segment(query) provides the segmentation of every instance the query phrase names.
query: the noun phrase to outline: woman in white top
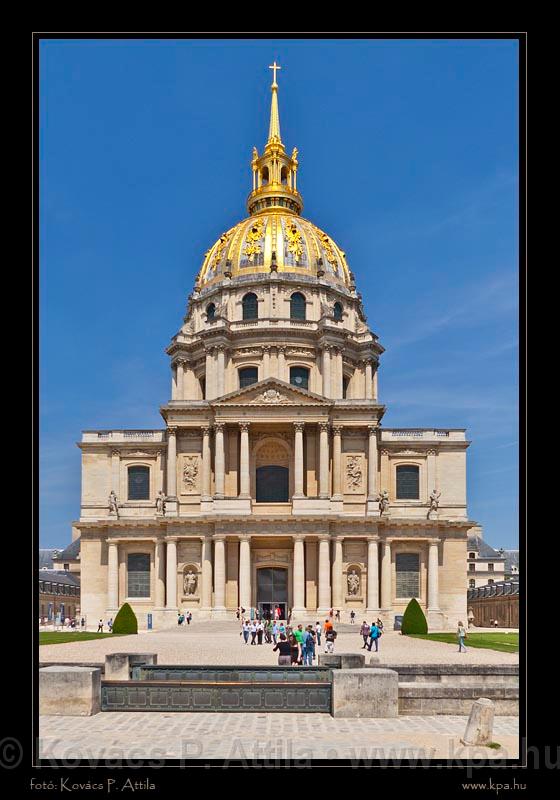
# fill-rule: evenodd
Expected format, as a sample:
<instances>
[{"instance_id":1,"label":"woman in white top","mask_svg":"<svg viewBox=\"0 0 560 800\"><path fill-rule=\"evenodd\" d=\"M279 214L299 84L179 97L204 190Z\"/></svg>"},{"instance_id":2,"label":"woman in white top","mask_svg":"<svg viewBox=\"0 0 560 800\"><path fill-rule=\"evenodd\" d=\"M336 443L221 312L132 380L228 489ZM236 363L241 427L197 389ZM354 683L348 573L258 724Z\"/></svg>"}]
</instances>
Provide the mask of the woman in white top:
<instances>
[{"instance_id":1,"label":"woman in white top","mask_svg":"<svg viewBox=\"0 0 560 800\"><path fill-rule=\"evenodd\" d=\"M467 652L466 648L464 645L464 640L466 637L466 632L462 621L459 621L458 624L457 635L459 647L459 652L463 652L461 651Z\"/></svg>"}]
</instances>

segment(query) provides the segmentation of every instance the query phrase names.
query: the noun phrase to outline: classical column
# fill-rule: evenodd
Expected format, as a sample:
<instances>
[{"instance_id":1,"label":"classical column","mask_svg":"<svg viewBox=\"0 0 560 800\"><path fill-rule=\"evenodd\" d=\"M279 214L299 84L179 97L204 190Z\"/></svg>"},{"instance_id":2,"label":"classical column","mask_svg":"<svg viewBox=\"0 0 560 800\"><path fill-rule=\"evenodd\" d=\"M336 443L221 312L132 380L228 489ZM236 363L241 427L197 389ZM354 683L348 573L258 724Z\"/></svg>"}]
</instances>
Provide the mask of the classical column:
<instances>
[{"instance_id":1,"label":"classical column","mask_svg":"<svg viewBox=\"0 0 560 800\"><path fill-rule=\"evenodd\" d=\"M217 380L217 386L216 397L222 397L225 393L224 383L225 379L225 349L222 345L217 348L217 372L216 376Z\"/></svg>"},{"instance_id":2,"label":"classical column","mask_svg":"<svg viewBox=\"0 0 560 800\"><path fill-rule=\"evenodd\" d=\"M437 455L435 449L429 449L427 452L427 490L428 498L432 491L438 488L437 484L438 484L436 472L436 461Z\"/></svg>"},{"instance_id":3,"label":"classical column","mask_svg":"<svg viewBox=\"0 0 560 800\"><path fill-rule=\"evenodd\" d=\"M270 350L271 350L270 346L263 346L262 350L263 352L263 373L262 378L265 379L271 377L270 366Z\"/></svg>"},{"instance_id":4,"label":"classical column","mask_svg":"<svg viewBox=\"0 0 560 800\"><path fill-rule=\"evenodd\" d=\"M343 426L335 425L332 430L333 430L333 495L332 500L343 500L341 478L341 450L342 427Z\"/></svg>"},{"instance_id":5,"label":"classical column","mask_svg":"<svg viewBox=\"0 0 560 800\"><path fill-rule=\"evenodd\" d=\"M209 348L205 350L206 354L205 386L205 399L214 399L216 395L215 391L216 381L216 375L215 362L213 352L215 348Z\"/></svg>"},{"instance_id":6,"label":"classical column","mask_svg":"<svg viewBox=\"0 0 560 800\"><path fill-rule=\"evenodd\" d=\"M332 601L334 610L341 609L344 601L343 598L342 567L343 559L343 536L336 536L334 540L334 557L332 567Z\"/></svg>"},{"instance_id":7,"label":"classical column","mask_svg":"<svg viewBox=\"0 0 560 800\"><path fill-rule=\"evenodd\" d=\"M331 372L331 378L332 386L331 397L334 399L341 399L343 394L342 389L343 368L342 357L342 350L336 346L332 352L331 363L332 361Z\"/></svg>"},{"instance_id":8,"label":"classical column","mask_svg":"<svg viewBox=\"0 0 560 800\"><path fill-rule=\"evenodd\" d=\"M224 423L215 423L214 427L215 433L215 497L223 499L225 495L225 461L224 438Z\"/></svg>"},{"instance_id":9,"label":"classical column","mask_svg":"<svg viewBox=\"0 0 560 800\"><path fill-rule=\"evenodd\" d=\"M165 589L166 585L165 574L166 567L165 563L164 540L158 539L155 546L155 562L154 566L155 572L155 608L163 608L165 605Z\"/></svg>"},{"instance_id":10,"label":"classical column","mask_svg":"<svg viewBox=\"0 0 560 800\"><path fill-rule=\"evenodd\" d=\"M439 563L438 558L438 550L439 540L430 540L429 545L428 580L428 610L439 610L439 599L438 576Z\"/></svg>"},{"instance_id":11,"label":"classical column","mask_svg":"<svg viewBox=\"0 0 560 800\"><path fill-rule=\"evenodd\" d=\"M319 423L320 439L319 491L319 497L324 499L329 497L329 435L328 437L329 426L327 422Z\"/></svg>"},{"instance_id":12,"label":"classical column","mask_svg":"<svg viewBox=\"0 0 560 800\"><path fill-rule=\"evenodd\" d=\"M177 468L176 461L177 457L176 446L176 436L177 428L174 426L168 427L167 434L167 494L168 498L176 498L177 490Z\"/></svg>"},{"instance_id":13,"label":"classical column","mask_svg":"<svg viewBox=\"0 0 560 800\"><path fill-rule=\"evenodd\" d=\"M319 543L319 597L318 602L320 611L324 612L331 607L330 567L330 539L328 535L320 536Z\"/></svg>"},{"instance_id":14,"label":"classical column","mask_svg":"<svg viewBox=\"0 0 560 800\"><path fill-rule=\"evenodd\" d=\"M250 483L249 460L249 422L239 422L240 432L240 492L239 496L242 498L250 498Z\"/></svg>"},{"instance_id":15,"label":"classical column","mask_svg":"<svg viewBox=\"0 0 560 800\"><path fill-rule=\"evenodd\" d=\"M211 500L211 461L210 438L211 429L209 425L202 426L203 443L202 444L202 500Z\"/></svg>"},{"instance_id":16,"label":"classical column","mask_svg":"<svg viewBox=\"0 0 560 800\"><path fill-rule=\"evenodd\" d=\"M372 371L372 360L368 359L365 364L365 395L366 399L373 399L373 394Z\"/></svg>"},{"instance_id":17,"label":"classical column","mask_svg":"<svg viewBox=\"0 0 560 800\"><path fill-rule=\"evenodd\" d=\"M392 609L392 587L391 572L392 568L391 561L391 540L383 540L382 545L381 581L381 607L385 610Z\"/></svg>"},{"instance_id":18,"label":"classical column","mask_svg":"<svg viewBox=\"0 0 560 800\"><path fill-rule=\"evenodd\" d=\"M177 381L176 400L184 400L184 359L178 359L176 363L177 365Z\"/></svg>"},{"instance_id":19,"label":"classical column","mask_svg":"<svg viewBox=\"0 0 560 800\"><path fill-rule=\"evenodd\" d=\"M167 539L166 577L166 608L177 608L177 539Z\"/></svg>"},{"instance_id":20,"label":"classical column","mask_svg":"<svg viewBox=\"0 0 560 800\"><path fill-rule=\"evenodd\" d=\"M214 537L214 610L225 611L225 535Z\"/></svg>"},{"instance_id":21,"label":"classical column","mask_svg":"<svg viewBox=\"0 0 560 800\"><path fill-rule=\"evenodd\" d=\"M118 543L109 541L108 544L108 591L107 595L108 609L119 609L118 584Z\"/></svg>"},{"instance_id":22,"label":"classical column","mask_svg":"<svg viewBox=\"0 0 560 800\"><path fill-rule=\"evenodd\" d=\"M304 422L294 422L295 434L294 461L294 498L299 498L304 497L304 476L303 453L303 440Z\"/></svg>"},{"instance_id":23,"label":"classical column","mask_svg":"<svg viewBox=\"0 0 560 800\"><path fill-rule=\"evenodd\" d=\"M202 585L201 594L202 608L206 610L210 610L212 606L212 539L208 536L201 537L202 548L201 556L202 578Z\"/></svg>"},{"instance_id":24,"label":"classical column","mask_svg":"<svg viewBox=\"0 0 560 800\"><path fill-rule=\"evenodd\" d=\"M177 364L172 362L171 367L172 376L171 399L173 400L177 399Z\"/></svg>"},{"instance_id":25,"label":"classical column","mask_svg":"<svg viewBox=\"0 0 560 800\"><path fill-rule=\"evenodd\" d=\"M294 538L294 556L293 579L293 590L294 592L293 611L300 614L305 613L305 587L304 580L305 576L304 555L304 537L297 534Z\"/></svg>"},{"instance_id":26,"label":"classical column","mask_svg":"<svg viewBox=\"0 0 560 800\"><path fill-rule=\"evenodd\" d=\"M286 347L278 347L278 378L284 381L286 380L285 373L285 355Z\"/></svg>"},{"instance_id":27,"label":"classical column","mask_svg":"<svg viewBox=\"0 0 560 800\"><path fill-rule=\"evenodd\" d=\"M378 497L377 483L378 458L377 451L377 430L376 426L370 425L368 428L369 441L368 448L368 500L373 501Z\"/></svg>"},{"instance_id":28,"label":"classical column","mask_svg":"<svg viewBox=\"0 0 560 800\"><path fill-rule=\"evenodd\" d=\"M367 589L367 610L371 612L379 612L379 601L378 548L378 537L367 537L368 544Z\"/></svg>"},{"instance_id":29,"label":"classical column","mask_svg":"<svg viewBox=\"0 0 560 800\"><path fill-rule=\"evenodd\" d=\"M330 349L328 346L324 346L323 349L322 381L322 392L323 396L329 398L332 396L331 391L331 372Z\"/></svg>"},{"instance_id":30,"label":"classical column","mask_svg":"<svg viewBox=\"0 0 560 800\"><path fill-rule=\"evenodd\" d=\"M376 368L373 375L373 398L376 402L378 399L378 369Z\"/></svg>"},{"instance_id":31,"label":"classical column","mask_svg":"<svg viewBox=\"0 0 560 800\"><path fill-rule=\"evenodd\" d=\"M240 537L239 564L239 604L248 611L251 606L251 574L250 551L250 536L244 535Z\"/></svg>"}]
</instances>

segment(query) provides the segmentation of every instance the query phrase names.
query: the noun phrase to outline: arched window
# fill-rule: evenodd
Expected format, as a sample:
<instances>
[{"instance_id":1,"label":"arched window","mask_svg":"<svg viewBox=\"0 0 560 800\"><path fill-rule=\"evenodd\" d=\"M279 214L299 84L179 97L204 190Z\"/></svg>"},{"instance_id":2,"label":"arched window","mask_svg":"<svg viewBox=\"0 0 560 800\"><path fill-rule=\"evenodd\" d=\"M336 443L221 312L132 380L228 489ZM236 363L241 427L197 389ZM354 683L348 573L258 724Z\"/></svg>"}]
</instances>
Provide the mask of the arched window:
<instances>
[{"instance_id":1,"label":"arched window","mask_svg":"<svg viewBox=\"0 0 560 800\"><path fill-rule=\"evenodd\" d=\"M308 389L309 383L309 369L303 367L295 366L290 368L290 383L301 388Z\"/></svg>"},{"instance_id":2,"label":"arched window","mask_svg":"<svg viewBox=\"0 0 560 800\"><path fill-rule=\"evenodd\" d=\"M150 471L148 466L132 466L128 468L128 500L147 500L150 496Z\"/></svg>"},{"instance_id":3,"label":"arched window","mask_svg":"<svg viewBox=\"0 0 560 800\"><path fill-rule=\"evenodd\" d=\"M249 320L258 319L258 300L256 294L252 293L248 293L243 297L242 302L243 316L243 320Z\"/></svg>"},{"instance_id":4,"label":"arched window","mask_svg":"<svg viewBox=\"0 0 560 800\"><path fill-rule=\"evenodd\" d=\"M397 553L395 557L396 575L396 598L416 598L420 596L420 584L419 553Z\"/></svg>"},{"instance_id":5,"label":"arched window","mask_svg":"<svg viewBox=\"0 0 560 800\"><path fill-rule=\"evenodd\" d=\"M264 167L262 170L261 175L261 179L262 185L267 185L269 181L269 172L268 167Z\"/></svg>"},{"instance_id":6,"label":"arched window","mask_svg":"<svg viewBox=\"0 0 560 800\"><path fill-rule=\"evenodd\" d=\"M412 465L403 465L397 467L396 471L397 485L397 499L419 499L419 467Z\"/></svg>"},{"instance_id":7,"label":"arched window","mask_svg":"<svg viewBox=\"0 0 560 800\"><path fill-rule=\"evenodd\" d=\"M286 185L288 181L288 172L287 167L283 166L281 170L281 184Z\"/></svg>"},{"instance_id":8,"label":"arched window","mask_svg":"<svg viewBox=\"0 0 560 800\"><path fill-rule=\"evenodd\" d=\"M207 321L210 321L215 319L215 314L216 308L214 303L210 303L207 307L206 309Z\"/></svg>"},{"instance_id":9,"label":"arched window","mask_svg":"<svg viewBox=\"0 0 560 800\"><path fill-rule=\"evenodd\" d=\"M141 553L132 553L128 555L127 564L127 597L150 598L150 558L149 554Z\"/></svg>"},{"instance_id":10,"label":"arched window","mask_svg":"<svg viewBox=\"0 0 560 800\"><path fill-rule=\"evenodd\" d=\"M298 319L305 320L306 316L306 302L305 297L301 292L296 292L291 295L290 302L290 319Z\"/></svg>"},{"instance_id":11,"label":"arched window","mask_svg":"<svg viewBox=\"0 0 560 800\"><path fill-rule=\"evenodd\" d=\"M199 378L199 384L200 388L201 396L202 399L206 399L205 395L206 391L206 382L204 377L200 377L202 378Z\"/></svg>"},{"instance_id":12,"label":"arched window","mask_svg":"<svg viewBox=\"0 0 560 800\"><path fill-rule=\"evenodd\" d=\"M342 305L338 302L336 302L333 307L333 316L335 321L342 321L343 317L343 309Z\"/></svg>"},{"instance_id":13,"label":"arched window","mask_svg":"<svg viewBox=\"0 0 560 800\"><path fill-rule=\"evenodd\" d=\"M258 382L258 367L246 367L239 370L239 387L240 389L255 383Z\"/></svg>"}]
</instances>

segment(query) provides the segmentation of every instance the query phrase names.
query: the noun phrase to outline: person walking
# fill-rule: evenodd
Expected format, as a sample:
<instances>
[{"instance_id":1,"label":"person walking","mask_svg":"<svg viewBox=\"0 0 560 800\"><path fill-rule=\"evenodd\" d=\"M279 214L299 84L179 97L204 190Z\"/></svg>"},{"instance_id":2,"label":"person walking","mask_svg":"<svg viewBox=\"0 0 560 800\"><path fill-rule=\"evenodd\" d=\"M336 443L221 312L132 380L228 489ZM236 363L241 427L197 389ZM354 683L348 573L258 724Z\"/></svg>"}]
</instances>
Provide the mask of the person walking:
<instances>
[{"instance_id":1,"label":"person walking","mask_svg":"<svg viewBox=\"0 0 560 800\"><path fill-rule=\"evenodd\" d=\"M375 642L375 652L378 652L379 630L375 622L372 622L369 633L370 641L367 649L371 652L372 646Z\"/></svg>"},{"instance_id":2,"label":"person walking","mask_svg":"<svg viewBox=\"0 0 560 800\"><path fill-rule=\"evenodd\" d=\"M362 635L364 643L362 649L367 648L367 641L369 637L370 627L366 621L364 620L361 626L360 630L360 634Z\"/></svg>"},{"instance_id":3,"label":"person walking","mask_svg":"<svg viewBox=\"0 0 560 800\"><path fill-rule=\"evenodd\" d=\"M312 625L308 625L303 636L303 666L312 666L315 655L315 638Z\"/></svg>"},{"instance_id":4,"label":"person walking","mask_svg":"<svg viewBox=\"0 0 560 800\"><path fill-rule=\"evenodd\" d=\"M350 614L350 618L351 624L354 624L355 620L355 612L353 609Z\"/></svg>"},{"instance_id":5,"label":"person walking","mask_svg":"<svg viewBox=\"0 0 560 800\"><path fill-rule=\"evenodd\" d=\"M457 635L459 647L458 653L463 651L468 652L464 644L465 639L467 638L467 634L462 621L458 621Z\"/></svg>"},{"instance_id":6,"label":"person walking","mask_svg":"<svg viewBox=\"0 0 560 800\"><path fill-rule=\"evenodd\" d=\"M376 621L376 624L380 632L380 636L383 633L384 627L383 623L379 617Z\"/></svg>"},{"instance_id":7,"label":"person walking","mask_svg":"<svg viewBox=\"0 0 560 800\"><path fill-rule=\"evenodd\" d=\"M279 632L279 628L278 623L276 618L272 626L272 630L271 633L273 641L276 646L277 643L277 639Z\"/></svg>"},{"instance_id":8,"label":"person walking","mask_svg":"<svg viewBox=\"0 0 560 800\"><path fill-rule=\"evenodd\" d=\"M256 643L255 638L256 640L257 630L257 626L254 620L251 623L250 627L251 639L251 645L255 645Z\"/></svg>"},{"instance_id":9,"label":"person walking","mask_svg":"<svg viewBox=\"0 0 560 800\"><path fill-rule=\"evenodd\" d=\"M109 632L112 632L113 622L112 616L108 621L107 624L107 626L109 630Z\"/></svg>"},{"instance_id":10,"label":"person walking","mask_svg":"<svg viewBox=\"0 0 560 800\"><path fill-rule=\"evenodd\" d=\"M280 635L283 634L287 635L287 631L286 627L283 622L280 622L279 626L278 627L278 631Z\"/></svg>"},{"instance_id":11,"label":"person walking","mask_svg":"<svg viewBox=\"0 0 560 800\"><path fill-rule=\"evenodd\" d=\"M103 633L103 621L104 620L100 619L98 625L97 633L98 632L99 634L99 632Z\"/></svg>"},{"instance_id":12,"label":"person walking","mask_svg":"<svg viewBox=\"0 0 560 800\"><path fill-rule=\"evenodd\" d=\"M85 619L86 618L82 617L80 623L81 628L85 628Z\"/></svg>"},{"instance_id":13,"label":"person walking","mask_svg":"<svg viewBox=\"0 0 560 800\"><path fill-rule=\"evenodd\" d=\"M337 633L335 629L331 626L327 631L325 637L325 652L330 654L334 653L334 647L335 641L337 637Z\"/></svg>"},{"instance_id":14,"label":"person walking","mask_svg":"<svg viewBox=\"0 0 560 800\"><path fill-rule=\"evenodd\" d=\"M335 618L337 622L340 622L340 611L338 608L336 612Z\"/></svg>"},{"instance_id":15,"label":"person walking","mask_svg":"<svg viewBox=\"0 0 560 800\"><path fill-rule=\"evenodd\" d=\"M257 628L257 642L260 646L261 645L263 644L263 640L264 626L261 620L260 619L256 626Z\"/></svg>"},{"instance_id":16,"label":"person walking","mask_svg":"<svg viewBox=\"0 0 560 800\"><path fill-rule=\"evenodd\" d=\"M316 638L317 642L317 646L321 647L321 632L322 632L320 623L321 622L317 621L315 627Z\"/></svg>"},{"instance_id":17,"label":"person walking","mask_svg":"<svg viewBox=\"0 0 560 800\"><path fill-rule=\"evenodd\" d=\"M242 633L245 645L246 644L247 646L249 637L250 631L250 626L247 620L244 620L242 624Z\"/></svg>"},{"instance_id":18,"label":"person walking","mask_svg":"<svg viewBox=\"0 0 560 800\"><path fill-rule=\"evenodd\" d=\"M333 616L333 608L330 608L329 613L329 617L332 622Z\"/></svg>"},{"instance_id":19,"label":"person walking","mask_svg":"<svg viewBox=\"0 0 560 800\"><path fill-rule=\"evenodd\" d=\"M304 634L302 624L299 624L297 628L294 632L294 635L297 641L298 645L298 663L301 665L303 662L303 652Z\"/></svg>"},{"instance_id":20,"label":"person walking","mask_svg":"<svg viewBox=\"0 0 560 800\"><path fill-rule=\"evenodd\" d=\"M297 639L294 632L288 628L288 632L287 637L290 644L291 649L290 653L291 657L291 666L298 666L299 656L299 647Z\"/></svg>"},{"instance_id":21,"label":"person walking","mask_svg":"<svg viewBox=\"0 0 560 800\"><path fill-rule=\"evenodd\" d=\"M278 651L278 666L290 666L292 663L292 650L291 645L284 633L281 633L279 641L275 645L273 652Z\"/></svg>"}]
</instances>

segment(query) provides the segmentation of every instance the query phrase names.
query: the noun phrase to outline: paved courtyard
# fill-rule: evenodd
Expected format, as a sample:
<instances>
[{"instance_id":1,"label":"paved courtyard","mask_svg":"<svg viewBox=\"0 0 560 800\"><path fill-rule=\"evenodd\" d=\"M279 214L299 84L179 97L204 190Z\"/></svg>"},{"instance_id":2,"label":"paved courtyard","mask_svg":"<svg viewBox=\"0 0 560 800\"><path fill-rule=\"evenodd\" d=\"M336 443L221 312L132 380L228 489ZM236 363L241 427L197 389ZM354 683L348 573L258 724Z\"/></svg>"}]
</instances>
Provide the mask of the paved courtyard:
<instances>
[{"instance_id":1,"label":"paved courtyard","mask_svg":"<svg viewBox=\"0 0 560 800\"><path fill-rule=\"evenodd\" d=\"M461 745L460 738L464 734L467 718L462 716L416 716L391 719L336 719L327 714L241 713L103 712L91 717L44 716L40 718L39 757L43 759L145 759L157 762L167 759L224 759L228 760L275 759L293 759L302 764L311 759L351 759L362 763L377 759L501 759L518 757L518 717L495 717L493 739L503 747L499 750Z\"/></svg>"},{"instance_id":2,"label":"paved courtyard","mask_svg":"<svg viewBox=\"0 0 560 800\"><path fill-rule=\"evenodd\" d=\"M189 626L177 626L176 630L156 632L151 631L132 636L99 639L65 644L47 645L40 646L39 657L41 662L103 662L106 653L119 652L157 652L159 664L256 665L273 665L277 663L277 653L272 652L273 645L267 644L253 646L244 644L237 621L194 622ZM397 631L386 631L380 641L379 657L381 663L392 664L452 664L459 663L482 664L518 664L518 654L469 647L467 653L457 653L457 645L404 637ZM339 634L336 641L335 652L362 652L369 656L368 652L362 650L363 641L359 633L359 625L342 624L336 627Z\"/></svg>"}]
</instances>

